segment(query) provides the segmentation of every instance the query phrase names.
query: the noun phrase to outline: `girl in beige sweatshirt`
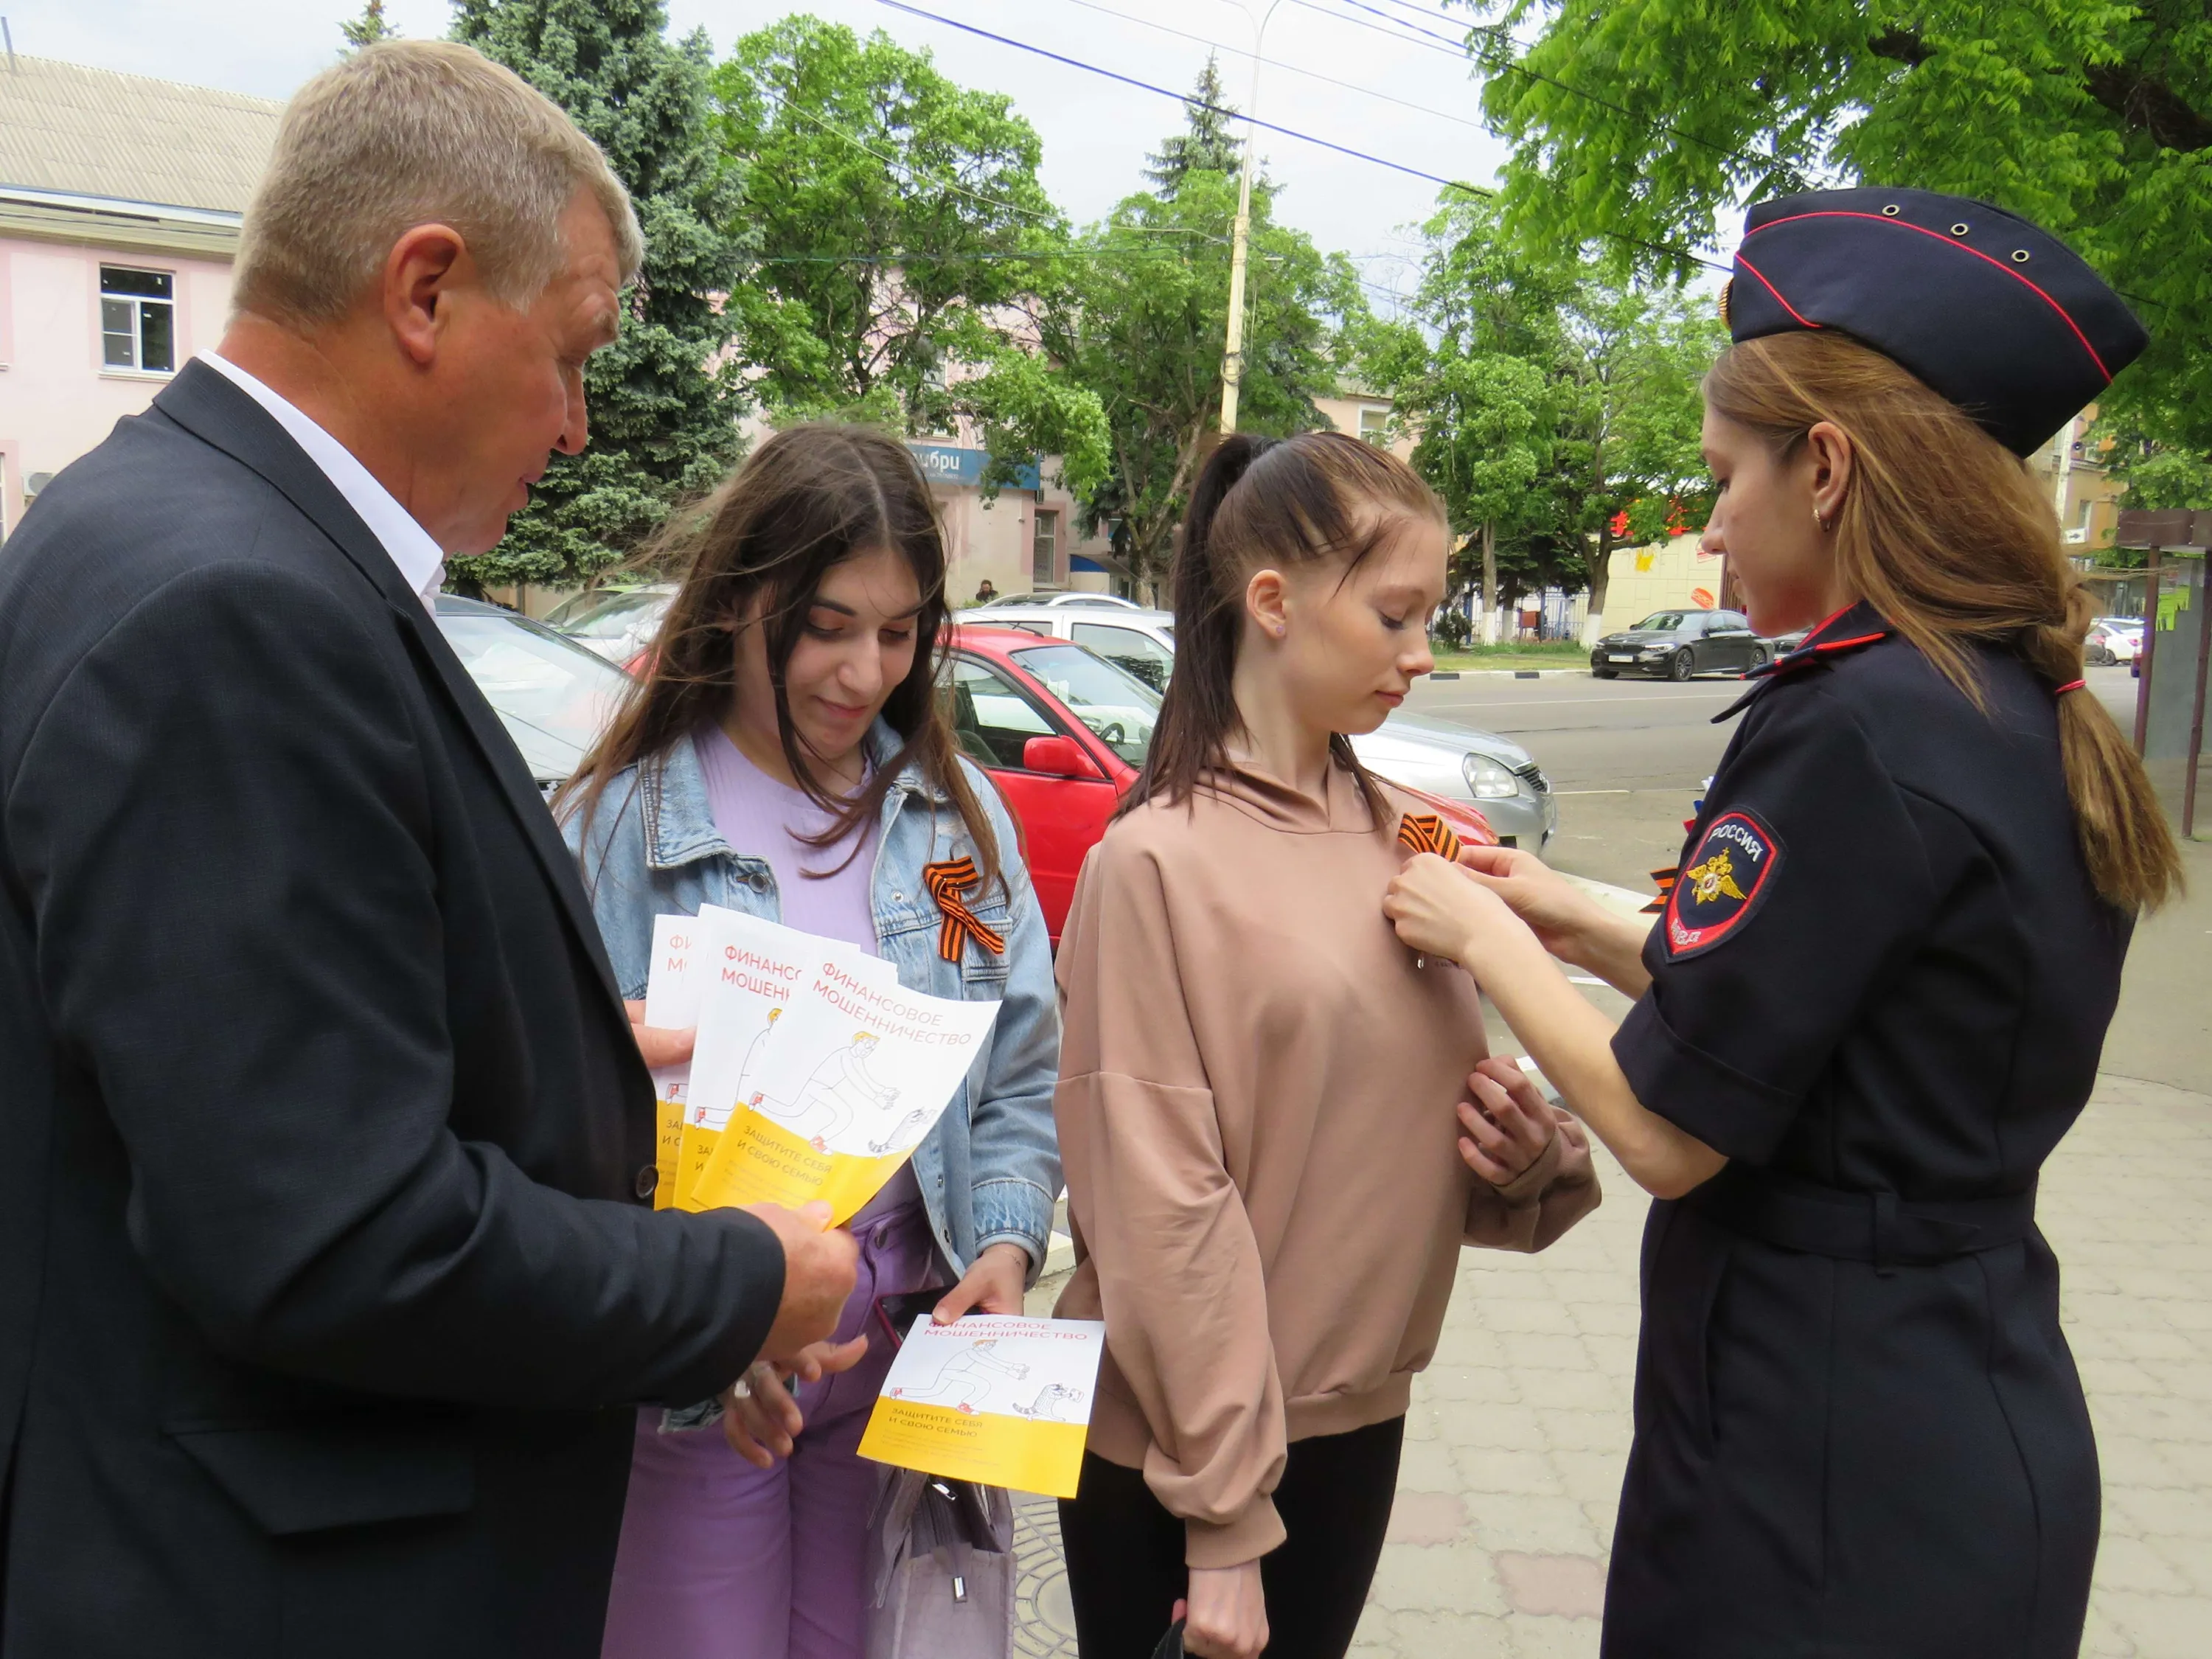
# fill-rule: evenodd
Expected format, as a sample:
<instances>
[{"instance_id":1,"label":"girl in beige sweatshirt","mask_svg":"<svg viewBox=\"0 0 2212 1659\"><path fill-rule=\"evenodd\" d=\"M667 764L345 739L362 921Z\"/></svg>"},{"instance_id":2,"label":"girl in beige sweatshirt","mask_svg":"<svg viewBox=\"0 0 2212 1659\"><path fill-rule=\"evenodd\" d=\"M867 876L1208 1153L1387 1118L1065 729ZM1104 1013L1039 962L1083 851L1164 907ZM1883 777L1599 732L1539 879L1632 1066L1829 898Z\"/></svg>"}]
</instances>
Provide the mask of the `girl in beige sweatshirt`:
<instances>
[{"instance_id":1,"label":"girl in beige sweatshirt","mask_svg":"<svg viewBox=\"0 0 2212 1659\"><path fill-rule=\"evenodd\" d=\"M1540 1249L1598 1201L1585 1141L1508 1062L1486 1059L1475 985L1459 969L1401 945L1379 906L1406 856L1395 831L1414 803L1362 771L1341 733L1373 730L1431 665L1425 623L1443 594L1446 532L1434 494L1388 452L1333 433L1274 442L1236 435L1215 452L1195 489L1176 572L1179 656L1143 780L1085 867L1058 957L1065 1028L1056 1112L1079 1261L1060 1315L1105 1319L1108 1342L1079 1495L1061 1507L1070 1580L1084 1659L1146 1659L1174 1613L1187 1601L1188 1650L1216 1659L1340 1659L1356 1626L1387 1524L1411 1379L1432 1354L1462 1243Z\"/></svg>"}]
</instances>

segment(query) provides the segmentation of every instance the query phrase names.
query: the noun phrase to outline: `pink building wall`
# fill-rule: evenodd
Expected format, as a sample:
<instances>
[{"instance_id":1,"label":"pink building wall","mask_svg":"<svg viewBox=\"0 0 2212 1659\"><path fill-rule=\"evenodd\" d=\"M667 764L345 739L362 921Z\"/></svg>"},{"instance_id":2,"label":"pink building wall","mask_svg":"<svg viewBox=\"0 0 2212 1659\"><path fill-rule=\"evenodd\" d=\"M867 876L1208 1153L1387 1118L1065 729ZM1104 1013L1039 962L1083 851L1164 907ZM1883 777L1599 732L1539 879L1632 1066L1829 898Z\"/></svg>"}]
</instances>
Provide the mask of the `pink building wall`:
<instances>
[{"instance_id":1,"label":"pink building wall","mask_svg":"<svg viewBox=\"0 0 2212 1659\"><path fill-rule=\"evenodd\" d=\"M173 273L176 300L176 362L219 340L229 307L230 268L228 261L174 256L143 249L104 249L19 238L0 238L0 512L9 532L22 518L24 479L33 473L55 473L101 441L122 416L143 411L171 375L110 369L103 366L100 321L100 268L103 264Z\"/></svg>"}]
</instances>

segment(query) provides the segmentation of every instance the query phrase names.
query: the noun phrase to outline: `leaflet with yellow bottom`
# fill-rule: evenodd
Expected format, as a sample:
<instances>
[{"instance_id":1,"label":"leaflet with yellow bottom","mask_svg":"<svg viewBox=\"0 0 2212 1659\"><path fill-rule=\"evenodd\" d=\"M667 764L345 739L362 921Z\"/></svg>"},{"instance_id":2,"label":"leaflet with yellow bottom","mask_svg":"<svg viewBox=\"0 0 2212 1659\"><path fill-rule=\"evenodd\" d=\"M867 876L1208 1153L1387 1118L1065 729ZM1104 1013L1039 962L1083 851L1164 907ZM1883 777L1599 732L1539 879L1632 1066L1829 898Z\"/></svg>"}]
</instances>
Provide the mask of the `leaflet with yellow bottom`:
<instances>
[{"instance_id":1,"label":"leaflet with yellow bottom","mask_svg":"<svg viewBox=\"0 0 2212 1659\"><path fill-rule=\"evenodd\" d=\"M1105 1329L1101 1322L1045 1320L1009 1316L971 1316L945 1326L926 1315L918 1318L893 1361L858 1449L864 1457L944 1476L1063 1498L1075 1496Z\"/></svg>"},{"instance_id":2,"label":"leaflet with yellow bottom","mask_svg":"<svg viewBox=\"0 0 2212 1659\"><path fill-rule=\"evenodd\" d=\"M721 1132L687 1128L684 1172L690 1179L679 1186L679 1205L692 1211L767 1202L793 1207L813 1200L830 1203L833 1225L842 1224L859 1212L908 1160L911 1149L883 1156L863 1156L820 1149L757 1111L741 1107Z\"/></svg>"}]
</instances>

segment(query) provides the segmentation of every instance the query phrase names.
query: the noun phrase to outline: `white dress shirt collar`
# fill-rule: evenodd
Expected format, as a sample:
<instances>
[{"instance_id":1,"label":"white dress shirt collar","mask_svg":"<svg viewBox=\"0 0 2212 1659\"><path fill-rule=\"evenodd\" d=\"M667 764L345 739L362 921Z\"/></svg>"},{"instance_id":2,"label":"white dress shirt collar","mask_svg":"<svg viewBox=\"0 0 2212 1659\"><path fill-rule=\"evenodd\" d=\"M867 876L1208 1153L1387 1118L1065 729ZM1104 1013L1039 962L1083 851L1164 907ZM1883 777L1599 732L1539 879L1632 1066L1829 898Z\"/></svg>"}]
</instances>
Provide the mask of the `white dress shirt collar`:
<instances>
[{"instance_id":1,"label":"white dress shirt collar","mask_svg":"<svg viewBox=\"0 0 2212 1659\"><path fill-rule=\"evenodd\" d=\"M228 378L265 409L319 467L382 545L404 581L433 612L445 577L443 553L426 531L346 447L290 402L246 371L209 349L198 353L199 359Z\"/></svg>"}]
</instances>

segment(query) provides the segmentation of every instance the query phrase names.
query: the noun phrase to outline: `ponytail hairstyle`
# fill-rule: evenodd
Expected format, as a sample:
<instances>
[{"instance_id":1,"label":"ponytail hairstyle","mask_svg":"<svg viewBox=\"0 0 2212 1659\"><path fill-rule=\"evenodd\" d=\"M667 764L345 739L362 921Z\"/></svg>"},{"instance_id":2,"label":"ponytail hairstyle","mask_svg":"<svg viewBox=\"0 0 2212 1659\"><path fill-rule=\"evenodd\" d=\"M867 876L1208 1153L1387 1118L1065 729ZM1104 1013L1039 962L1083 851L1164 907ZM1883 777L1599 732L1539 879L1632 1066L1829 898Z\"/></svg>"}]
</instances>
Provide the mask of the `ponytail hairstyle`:
<instances>
[{"instance_id":1,"label":"ponytail hairstyle","mask_svg":"<svg viewBox=\"0 0 2212 1659\"><path fill-rule=\"evenodd\" d=\"M1158 795L1172 805L1186 802L1205 773L1224 764L1226 744L1243 728L1231 688L1245 620L1244 592L1253 572L1267 568L1286 572L1328 561L1340 566L1340 582L1397 535L1410 520L1444 520L1443 503L1411 468L1386 451L1340 432L1313 432L1279 440L1235 433L1220 442L1200 471L1184 518L1171 575L1177 658L1156 725L1146 768L1120 809L1123 813ZM1389 827L1393 817L1380 787L1340 732L1329 739L1333 760L1355 780L1377 828Z\"/></svg>"},{"instance_id":2,"label":"ponytail hairstyle","mask_svg":"<svg viewBox=\"0 0 2212 1659\"><path fill-rule=\"evenodd\" d=\"M821 423L787 428L768 439L694 509L674 515L640 557L684 571L642 678L632 686L616 717L552 801L557 816L592 815L614 777L722 719L736 693L735 638L757 601L783 755L801 789L836 821L806 844L830 848L874 820L902 769L916 762L932 785L950 799L975 851L984 891L1000 878L999 850L989 821L958 761L958 750L936 691L944 658L938 646L946 617L945 547L927 482L909 450L868 427ZM888 546L906 559L921 596L913 667L884 703L883 716L904 743L852 798L830 794L792 722L785 677L823 576L843 560ZM838 870L859 854L857 839Z\"/></svg>"},{"instance_id":3,"label":"ponytail hairstyle","mask_svg":"<svg viewBox=\"0 0 2212 1659\"><path fill-rule=\"evenodd\" d=\"M1830 422L1850 437L1855 463L1833 527L1838 572L1846 589L1863 599L1980 708L1988 707L1972 648L1983 644L2018 655L2054 690L2083 678L2083 642L2095 605L2065 559L2051 500L2019 459L1957 407L1888 358L1832 330L1778 334L1741 342L1723 353L1705 380L1705 401L1720 416L1762 434L1778 457L1793 456L1816 422ZM2086 864L2099 894L2127 914L2155 907L2182 887L2180 857L2140 759L2096 697L2075 690L2057 697L2063 773Z\"/></svg>"}]
</instances>

